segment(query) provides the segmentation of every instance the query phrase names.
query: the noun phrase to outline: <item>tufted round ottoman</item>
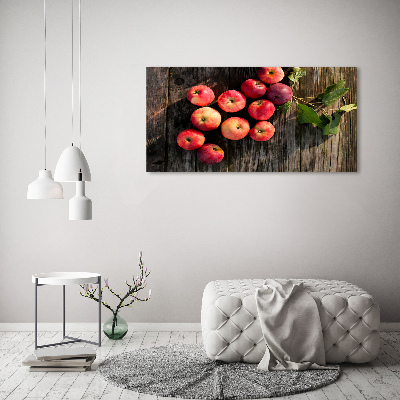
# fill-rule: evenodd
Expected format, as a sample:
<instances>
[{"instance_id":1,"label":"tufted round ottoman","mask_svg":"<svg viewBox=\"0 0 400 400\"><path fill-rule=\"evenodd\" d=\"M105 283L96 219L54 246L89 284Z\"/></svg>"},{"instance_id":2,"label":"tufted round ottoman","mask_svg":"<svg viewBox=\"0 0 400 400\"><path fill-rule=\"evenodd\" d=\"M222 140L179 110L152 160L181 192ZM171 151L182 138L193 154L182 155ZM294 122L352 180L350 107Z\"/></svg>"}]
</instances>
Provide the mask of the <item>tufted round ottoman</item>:
<instances>
[{"instance_id":1,"label":"tufted round ottoman","mask_svg":"<svg viewBox=\"0 0 400 400\"><path fill-rule=\"evenodd\" d=\"M380 344L379 330L380 318L379 307L370 294L358 287L345 281L310 279L292 279L296 283L301 282L317 303L321 321L327 363L339 363L343 362L362 363L371 361L378 355ZM207 284L203 293L201 317L202 333L205 350L209 358L229 362L242 362L259 363L265 352L266 347L258 318L255 296L255 289L263 284L264 279L245 279L243 280L223 280L213 281Z\"/></svg>"}]
</instances>

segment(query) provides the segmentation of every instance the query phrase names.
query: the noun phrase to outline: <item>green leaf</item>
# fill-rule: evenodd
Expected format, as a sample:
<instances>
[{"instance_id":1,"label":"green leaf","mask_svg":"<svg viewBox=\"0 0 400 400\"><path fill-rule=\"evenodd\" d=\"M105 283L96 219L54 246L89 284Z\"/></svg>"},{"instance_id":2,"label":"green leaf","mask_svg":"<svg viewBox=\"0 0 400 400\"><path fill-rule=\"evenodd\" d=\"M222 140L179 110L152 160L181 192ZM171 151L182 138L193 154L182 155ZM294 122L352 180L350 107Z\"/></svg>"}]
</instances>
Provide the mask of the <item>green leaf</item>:
<instances>
[{"instance_id":1,"label":"green leaf","mask_svg":"<svg viewBox=\"0 0 400 400\"><path fill-rule=\"evenodd\" d=\"M333 134L336 135L337 133L341 118L344 113L343 111L336 111L332 116L332 120L330 124L329 133L329 134Z\"/></svg>"},{"instance_id":2,"label":"green leaf","mask_svg":"<svg viewBox=\"0 0 400 400\"><path fill-rule=\"evenodd\" d=\"M328 106L332 104L339 99L346 93L348 92L349 88L341 88L334 90L329 93L324 95L322 99L322 102L326 105L324 106Z\"/></svg>"},{"instance_id":3,"label":"green leaf","mask_svg":"<svg viewBox=\"0 0 400 400\"><path fill-rule=\"evenodd\" d=\"M306 75L306 68L294 67L292 72L288 75L289 80L290 80L293 82L298 82L300 78Z\"/></svg>"},{"instance_id":4,"label":"green leaf","mask_svg":"<svg viewBox=\"0 0 400 400\"><path fill-rule=\"evenodd\" d=\"M329 135L330 125L332 120L332 116L324 114L323 113L320 117L322 125L323 124L322 128L324 136L325 135Z\"/></svg>"},{"instance_id":5,"label":"green leaf","mask_svg":"<svg viewBox=\"0 0 400 400\"><path fill-rule=\"evenodd\" d=\"M299 122L303 124L306 123L310 123L318 126L322 128L325 125L323 125L321 120L317 113L311 108L307 106L302 104L298 104L298 118Z\"/></svg>"},{"instance_id":6,"label":"green leaf","mask_svg":"<svg viewBox=\"0 0 400 400\"><path fill-rule=\"evenodd\" d=\"M323 131L323 135L329 135L330 133L330 124L325 125L322 129Z\"/></svg>"},{"instance_id":7,"label":"green leaf","mask_svg":"<svg viewBox=\"0 0 400 400\"><path fill-rule=\"evenodd\" d=\"M340 79L336 84L333 84L327 87L324 91L324 95L329 93L334 90L344 88L345 84L345 80L344 79Z\"/></svg>"},{"instance_id":8,"label":"green leaf","mask_svg":"<svg viewBox=\"0 0 400 400\"><path fill-rule=\"evenodd\" d=\"M336 135L337 133L341 118L341 116L346 112L342 111L337 111L331 115L322 114L320 118L323 125L325 126L322 127L323 133L325 135Z\"/></svg>"},{"instance_id":9,"label":"green leaf","mask_svg":"<svg viewBox=\"0 0 400 400\"><path fill-rule=\"evenodd\" d=\"M320 117L322 124L325 125L330 124L330 123L332 120L332 116L326 114L322 114Z\"/></svg>"},{"instance_id":10,"label":"green leaf","mask_svg":"<svg viewBox=\"0 0 400 400\"><path fill-rule=\"evenodd\" d=\"M340 108L339 111L342 111L347 112L351 111L355 109L357 109L357 104L348 104L350 105L345 105Z\"/></svg>"},{"instance_id":11,"label":"green leaf","mask_svg":"<svg viewBox=\"0 0 400 400\"><path fill-rule=\"evenodd\" d=\"M322 128L324 136L325 135L336 135L337 133L341 118L341 117L344 113L344 111L336 111L334 114L330 115L321 115L321 121L324 125Z\"/></svg>"},{"instance_id":12,"label":"green leaf","mask_svg":"<svg viewBox=\"0 0 400 400\"><path fill-rule=\"evenodd\" d=\"M279 106L278 109L279 111L284 113L288 113L292 103L291 100Z\"/></svg>"},{"instance_id":13,"label":"green leaf","mask_svg":"<svg viewBox=\"0 0 400 400\"><path fill-rule=\"evenodd\" d=\"M324 91L324 92L316 96L316 99L321 100L322 100L323 97L328 94L335 90L344 88L345 84L345 80L343 79L341 79L338 83L330 85Z\"/></svg>"}]
</instances>

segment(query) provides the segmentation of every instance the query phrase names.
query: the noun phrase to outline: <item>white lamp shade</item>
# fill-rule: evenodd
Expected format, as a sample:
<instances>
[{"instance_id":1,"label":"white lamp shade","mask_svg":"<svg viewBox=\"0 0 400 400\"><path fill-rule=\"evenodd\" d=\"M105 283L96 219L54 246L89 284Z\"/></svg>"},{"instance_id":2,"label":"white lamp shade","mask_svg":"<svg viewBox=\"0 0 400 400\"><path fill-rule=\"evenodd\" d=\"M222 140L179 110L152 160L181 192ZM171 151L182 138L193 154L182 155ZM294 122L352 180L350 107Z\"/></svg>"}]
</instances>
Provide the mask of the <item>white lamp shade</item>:
<instances>
[{"instance_id":1,"label":"white lamp shade","mask_svg":"<svg viewBox=\"0 0 400 400\"><path fill-rule=\"evenodd\" d=\"M54 181L50 170L39 170L39 177L34 181L28 185L27 199L63 199L63 189L60 183Z\"/></svg>"},{"instance_id":2,"label":"white lamp shade","mask_svg":"<svg viewBox=\"0 0 400 400\"><path fill-rule=\"evenodd\" d=\"M79 180L76 184L76 195L70 199L69 204L69 220L92 220L92 201L85 196L85 182Z\"/></svg>"},{"instance_id":3,"label":"white lamp shade","mask_svg":"<svg viewBox=\"0 0 400 400\"><path fill-rule=\"evenodd\" d=\"M86 159L84 155L80 149L72 145L65 149L61 155L58 161L55 171L54 175L54 179L59 182L74 182L79 180L79 175L80 169L82 172L82 181L91 181L91 173Z\"/></svg>"}]
</instances>

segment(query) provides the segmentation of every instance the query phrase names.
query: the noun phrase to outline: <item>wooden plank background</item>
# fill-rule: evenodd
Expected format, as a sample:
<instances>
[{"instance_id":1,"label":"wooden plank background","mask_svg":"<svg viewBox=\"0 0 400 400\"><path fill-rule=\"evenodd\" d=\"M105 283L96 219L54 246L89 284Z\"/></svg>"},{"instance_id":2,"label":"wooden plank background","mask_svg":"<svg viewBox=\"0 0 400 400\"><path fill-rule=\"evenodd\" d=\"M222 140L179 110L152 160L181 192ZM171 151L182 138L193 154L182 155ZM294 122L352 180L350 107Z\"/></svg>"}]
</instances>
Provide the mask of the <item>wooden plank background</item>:
<instances>
[{"instance_id":1,"label":"wooden plank background","mask_svg":"<svg viewBox=\"0 0 400 400\"><path fill-rule=\"evenodd\" d=\"M357 172L357 109L343 115L337 135L324 136L321 129L308 124L299 124L297 120L297 106L293 105L288 115L277 111L269 120L275 127L275 135L268 142L256 142L247 135L244 139L236 141L229 140L223 137L219 128L209 132L203 132L206 138L205 143L213 143L218 145L226 152L223 161L216 165L209 166L198 161L195 151L182 150L177 144L176 138L180 131L193 127L189 118L197 107L186 99L187 91L193 86L202 84L211 87L215 94L215 100L210 106L220 112L223 121L230 117L235 116L247 119L252 127L258 122L248 116L247 107L253 100L247 99L246 108L238 113L226 113L219 108L217 101L219 95L229 89L240 90L241 83L250 78L257 79L257 67L238 68L234 67L184 67L148 67L147 72L147 123L146 127L147 135L146 149L147 153L147 172L310 172ZM357 67L307 67L307 75L293 86L294 95L301 98L314 97L330 85L344 78L350 90L345 97L332 105L327 111L336 109L343 105L357 102ZM288 83L286 75L282 83ZM285 75L290 68L284 67Z\"/></svg>"}]
</instances>

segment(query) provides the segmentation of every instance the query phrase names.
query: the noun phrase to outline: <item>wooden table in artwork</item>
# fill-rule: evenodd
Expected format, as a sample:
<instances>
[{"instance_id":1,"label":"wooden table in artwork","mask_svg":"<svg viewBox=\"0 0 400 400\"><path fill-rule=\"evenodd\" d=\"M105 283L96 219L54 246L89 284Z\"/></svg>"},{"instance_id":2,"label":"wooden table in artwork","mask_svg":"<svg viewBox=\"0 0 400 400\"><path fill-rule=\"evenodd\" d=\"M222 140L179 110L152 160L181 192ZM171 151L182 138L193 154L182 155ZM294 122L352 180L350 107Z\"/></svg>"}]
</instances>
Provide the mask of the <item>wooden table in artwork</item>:
<instances>
[{"instance_id":1,"label":"wooden table in artwork","mask_svg":"<svg viewBox=\"0 0 400 400\"><path fill-rule=\"evenodd\" d=\"M216 67L158 68L147 68L147 139L146 143L148 172L172 172L177 171L190 172L357 172L357 110L343 114L337 135L324 136L321 129L310 124L300 124L297 119L297 105L293 105L288 114L276 111L269 121L275 126L275 134L268 142L256 142L248 136L241 140L233 141L223 137L219 128L213 131L205 132L206 142L216 144L224 150L225 154L223 161L215 165L204 165L196 158L196 151L181 150L176 141L177 136L182 130L193 128L189 117L197 107L189 102L186 97L188 89L196 85L206 85L212 88L215 94L215 100L209 105L221 113L223 121L232 116L220 109L217 103L218 96L225 91L232 89L240 91L241 84L247 79L257 79L257 68ZM349 90L345 97L346 104L357 103L357 69L352 67L309 67L305 76L292 86L295 97L311 98L324 91L326 87L344 79ZM247 119L252 128L256 122L249 117L247 107L234 115ZM341 98L327 109L331 111L345 104ZM286 75L282 83L288 83ZM284 67L285 73L291 69ZM248 105L253 100L247 99Z\"/></svg>"}]
</instances>

